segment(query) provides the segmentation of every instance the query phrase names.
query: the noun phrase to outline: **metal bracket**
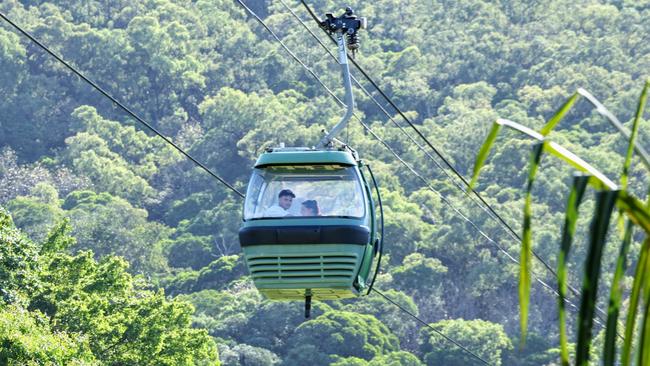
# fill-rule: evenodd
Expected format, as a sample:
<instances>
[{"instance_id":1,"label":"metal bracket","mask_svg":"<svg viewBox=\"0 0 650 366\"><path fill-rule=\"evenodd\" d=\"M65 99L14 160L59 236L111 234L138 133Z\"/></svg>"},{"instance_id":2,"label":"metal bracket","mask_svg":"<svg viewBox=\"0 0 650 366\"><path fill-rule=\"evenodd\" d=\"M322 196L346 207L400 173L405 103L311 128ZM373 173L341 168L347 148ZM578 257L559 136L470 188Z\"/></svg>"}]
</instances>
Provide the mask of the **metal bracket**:
<instances>
[{"instance_id":1,"label":"metal bracket","mask_svg":"<svg viewBox=\"0 0 650 366\"><path fill-rule=\"evenodd\" d=\"M339 17L335 17L330 13L326 13L326 19L320 22L321 27L331 34L336 34L339 53L339 65L340 63L345 89L345 104L347 108L345 114L336 126L325 136L320 141L317 146L319 148L324 148L332 145L337 135L345 128L353 114L354 100L347 56L346 47L353 51L359 48L358 34L358 30L365 26L366 23L365 18L358 19L351 8L347 7L345 13Z\"/></svg>"}]
</instances>

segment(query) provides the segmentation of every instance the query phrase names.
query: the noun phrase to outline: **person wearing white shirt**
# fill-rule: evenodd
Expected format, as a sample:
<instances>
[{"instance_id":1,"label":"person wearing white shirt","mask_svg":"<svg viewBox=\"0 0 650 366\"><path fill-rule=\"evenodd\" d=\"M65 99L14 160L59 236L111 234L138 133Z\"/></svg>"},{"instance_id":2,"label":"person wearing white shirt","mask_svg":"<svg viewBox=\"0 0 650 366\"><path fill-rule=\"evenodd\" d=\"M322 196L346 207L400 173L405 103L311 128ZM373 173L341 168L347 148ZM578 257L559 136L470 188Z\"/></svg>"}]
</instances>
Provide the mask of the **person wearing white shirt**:
<instances>
[{"instance_id":1,"label":"person wearing white shirt","mask_svg":"<svg viewBox=\"0 0 650 366\"><path fill-rule=\"evenodd\" d=\"M296 195L290 190L288 189L284 189L279 192L277 205L272 206L265 210L264 217L283 217L289 215L288 209L289 210Z\"/></svg>"}]
</instances>

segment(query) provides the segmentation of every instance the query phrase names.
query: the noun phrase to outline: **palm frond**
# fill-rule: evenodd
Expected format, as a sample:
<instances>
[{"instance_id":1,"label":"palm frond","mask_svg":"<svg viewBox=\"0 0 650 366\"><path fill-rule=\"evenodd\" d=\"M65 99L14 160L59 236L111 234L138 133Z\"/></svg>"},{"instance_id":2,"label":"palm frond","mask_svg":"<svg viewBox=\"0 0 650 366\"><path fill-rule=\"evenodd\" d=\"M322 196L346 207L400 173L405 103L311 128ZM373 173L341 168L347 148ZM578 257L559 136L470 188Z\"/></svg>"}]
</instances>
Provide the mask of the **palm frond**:
<instances>
[{"instance_id":1,"label":"palm frond","mask_svg":"<svg viewBox=\"0 0 650 366\"><path fill-rule=\"evenodd\" d=\"M578 317L578 334L576 354L576 365L583 366L588 365L590 348L591 347L593 320L595 312L602 254L606 241L609 224L619 191L598 191L596 197L596 203L594 215L591 225L589 246L587 256L585 262L585 271L583 279L582 291L580 309Z\"/></svg>"},{"instance_id":2,"label":"palm frond","mask_svg":"<svg viewBox=\"0 0 650 366\"><path fill-rule=\"evenodd\" d=\"M621 352L621 366L630 366L633 338L637 314L638 304L643 284L646 282L649 255L648 257L648 251L650 248L650 240L646 239L641 249L635 272L633 284L628 307L627 319L626 319L624 340Z\"/></svg>"},{"instance_id":3,"label":"palm frond","mask_svg":"<svg viewBox=\"0 0 650 366\"><path fill-rule=\"evenodd\" d=\"M616 264L616 267L610 290L608 309L608 314L606 326L606 331L603 352L603 366L611 366L615 365L617 331L618 323L619 311L622 301L621 284L622 279L627 266L626 259L628 254L633 232L633 222L628 219L625 229L623 238Z\"/></svg>"},{"instance_id":4,"label":"palm frond","mask_svg":"<svg viewBox=\"0 0 650 366\"><path fill-rule=\"evenodd\" d=\"M532 256L532 230L531 226L532 210L532 188L544 148L545 143L542 142L535 145L531 153L530 162L530 166L525 197L522 245L520 256L519 287L520 313L521 345L525 344L527 329L528 312L530 296Z\"/></svg>"},{"instance_id":5,"label":"palm frond","mask_svg":"<svg viewBox=\"0 0 650 366\"><path fill-rule=\"evenodd\" d=\"M569 366L569 357L568 344L566 332L566 317L565 302L567 290L567 263L575 231L579 213L578 209L580 205L590 177L588 176L579 174L574 176L571 192L569 196L565 217L562 240L559 254L558 255L558 267L557 271L558 277L558 289L559 297L558 301L560 330L560 339L561 361L563 366Z\"/></svg>"},{"instance_id":6,"label":"palm frond","mask_svg":"<svg viewBox=\"0 0 650 366\"><path fill-rule=\"evenodd\" d=\"M621 284L627 265L626 261L632 241L634 226L639 226L648 237L650 233L650 195L645 203L627 192L632 156L636 152L645 166L650 170L650 155L636 143L640 121L645 107L650 81L646 81L641 94L631 131L627 131L616 117L592 95L584 89L580 89L569 98L548 121L539 132L507 119L497 119L493 124L486 140L481 147L476 159L470 187L474 186L502 127L517 131L537 141L530 156L530 164L524 203L524 216L519 281L521 339L523 345L525 341L530 301L532 242L532 188L537 176L542 154L547 153L561 160L581 173L574 178L567 205L561 245L558 254L558 295L561 364L568 366L569 360L565 305L568 285L567 276L567 264L576 228L580 203L588 185L598 190L596 204L590 228L588 252L586 257L578 322L576 365L587 365L589 361L602 257L610 223L615 207L618 209L622 240L610 289L607 321L603 351L603 361L606 366L615 365L617 332L622 296ZM629 140L619 186L597 169L564 147L548 138L550 133L568 113L580 97L584 98ZM637 258L635 274L626 317L623 345L620 355L622 365L627 366L631 361L635 326L641 300L643 298L643 320L639 337L639 351L637 355L639 364L650 365L650 254L650 239L646 239Z\"/></svg>"}]
</instances>

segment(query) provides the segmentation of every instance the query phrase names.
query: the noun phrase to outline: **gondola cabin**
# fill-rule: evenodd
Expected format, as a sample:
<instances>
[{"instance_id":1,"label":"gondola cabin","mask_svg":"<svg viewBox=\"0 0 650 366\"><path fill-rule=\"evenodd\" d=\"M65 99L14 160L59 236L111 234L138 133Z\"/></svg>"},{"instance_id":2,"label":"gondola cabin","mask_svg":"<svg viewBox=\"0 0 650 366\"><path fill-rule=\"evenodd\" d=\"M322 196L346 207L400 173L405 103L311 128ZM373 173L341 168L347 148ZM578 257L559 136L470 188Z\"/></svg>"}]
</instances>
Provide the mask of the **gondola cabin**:
<instances>
[{"instance_id":1,"label":"gondola cabin","mask_svg":"<svg viewBox=\"0 0 650 366\"><path fill-rule=\"evenodd\" d=\"M376 248L375 208L369 185L360 169L360 163L349 150L339 149L281 148L268 150L258 158L248 186L244 208L243 223L239 233L240 242L248 268L257 289L268 298L279 300L332 300L358 296L368 285L368 279Z\"/></svg>"},{"instance_id":2,"label":"gondola cabin","mask_svg":"<svg viewBox=\"0 0 650 366\"><path fill-rule=\"evenodd\" d=\"M313 148L285 148L269 149L257 159L248 187L244 207L243 223L239 233L240 244L248 267L255 285L260 292L270 299L283 300L305 300L305 316L309 317L311 300L336 300L361 295L365 289L371 289L381 262L382 243L378 240L375 209L370 187L361 170L362 164L352 149L335 138L345 127L353 113L354 101L347 58L346 47L354 51L359 48L357 33L365 24L365 18L358 19L350 7L339 18L327 13L324 21L317 20L321 27L331 34L336 34L341 69L344 83L346 112L339 123ZM375 188L381 213L381 198L371 170L366 166ZM372 264L376 256L377 263L373 278L369 281ZM379 233L383 232L383 214L379 214L380 228Z\"/></svg>"}]
</instances>

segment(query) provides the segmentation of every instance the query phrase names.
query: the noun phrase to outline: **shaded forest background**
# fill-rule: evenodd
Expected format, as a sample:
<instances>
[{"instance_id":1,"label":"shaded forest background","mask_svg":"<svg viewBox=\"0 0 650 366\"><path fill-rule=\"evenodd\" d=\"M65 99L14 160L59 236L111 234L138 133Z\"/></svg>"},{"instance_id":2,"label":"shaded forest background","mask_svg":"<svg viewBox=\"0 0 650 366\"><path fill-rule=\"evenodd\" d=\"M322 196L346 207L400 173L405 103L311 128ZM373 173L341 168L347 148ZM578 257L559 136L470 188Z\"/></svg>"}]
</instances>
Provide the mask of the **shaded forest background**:
<instances>
[{"instance_id":1,"label":"shaded forest background","mask_svg":"<svg viewBox=\"0 0 650 366\"><path fill-rule=\"evenodd\" d=\"M256 293L242 261L237 236L243 202L136 122L3 22L0 32L0 361L94 364L353 365L469 365L474 360L379 297L315 304L312 320L304 320L301 303L269 302ZM317 0L310 2L318 14L341 11L346 4L370 20L356 60L465 177L470 175L474 158L494 119L504 117L537 129L580 86L590 91L624 122L630 123L643 82L650 76L650 1L477 1L396 0L340 2ZM325 91L242 7L232 0L166 0L26 1L4 0L1 10L225 179L244 191L253 161L267 147L283 143L289 146L312 146L319 140L321 130L336 123L344 111ZM423 319L495 365L550 365L558 363L556 300L553 293L533 283L527 347L518 349L517 266L499 248L518 258L519 245L496 221L470 201L429 157L404 135L371 99L356 88L357 114L429 183L427 187L355 120L342 135L376 171L385 204L387 257L376 287ZM504 139L485 167L478 189L509 224L519 231L530 142L513 134ZM564 120L553 138L616 180L627 142L583 101ZM534 250L554 268L571 170L554 161L544 161L545 174L536 183ZM278 0L247 3L336 94L343 95L338 66ZM570 283L578 288L589 222L582 218L570 264ZM636 163L631 172L630 190L643 197L649 180ZM606 247L603 277L612 278L616 246ZM400 126L406 124L369 85L362 82ZM540 262L534 262L535 275L551 285L556 281ZM325 42L298 1L286 1ZM649 122L642 121L639 144L648 144ZM447 203L469 217L492 241L486 239ZM630 255L638 253L640 238L635 238Z\"/></svg>"}]
</instances>

